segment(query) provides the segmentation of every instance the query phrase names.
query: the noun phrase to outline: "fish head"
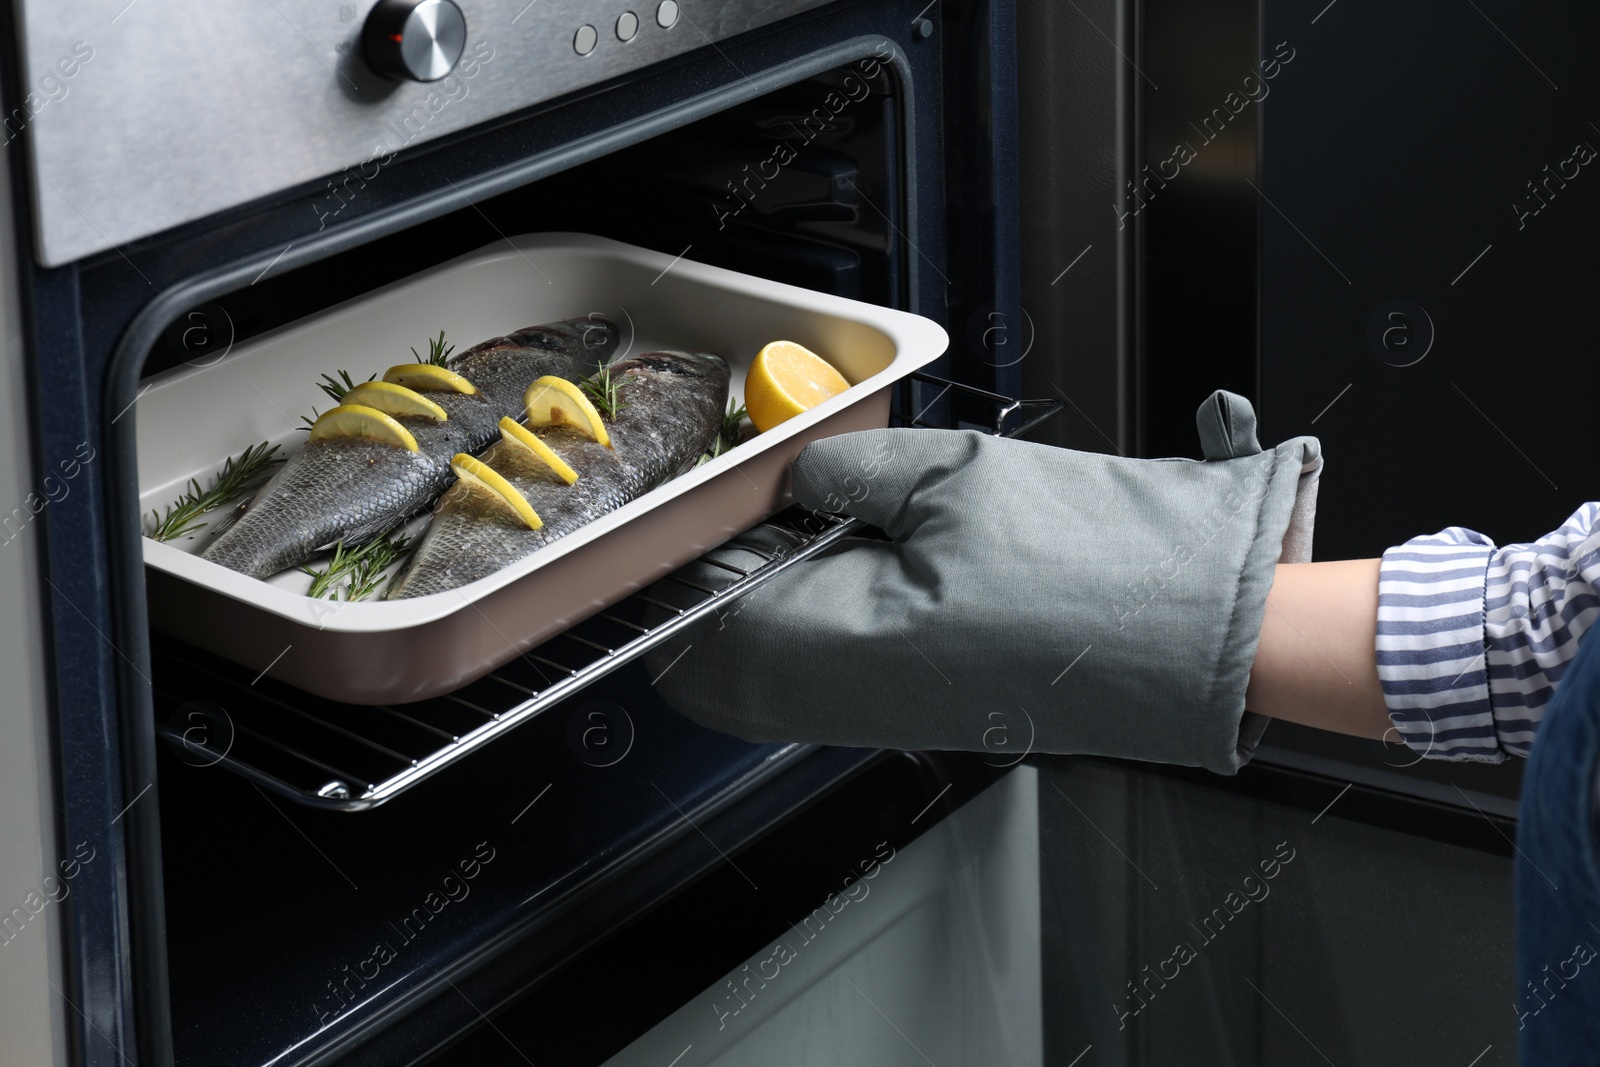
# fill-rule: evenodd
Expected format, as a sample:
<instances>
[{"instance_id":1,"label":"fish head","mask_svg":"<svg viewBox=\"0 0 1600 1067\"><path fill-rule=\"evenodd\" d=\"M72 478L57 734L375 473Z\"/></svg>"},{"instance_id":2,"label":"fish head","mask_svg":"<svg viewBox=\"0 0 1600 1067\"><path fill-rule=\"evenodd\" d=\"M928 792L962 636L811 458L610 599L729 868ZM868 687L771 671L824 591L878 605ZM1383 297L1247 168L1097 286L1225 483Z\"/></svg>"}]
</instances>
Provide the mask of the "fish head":
<instances>
[{"instance_id":1,"label":"fish head","mask_svg":"<svg viewBox=\"0 0 1600 1067\"><path fill-rule=\"evenodd\" d=\"M553 351L587 353L595 363L605 363L615 353L620 339L620 330L614 322L598 314L526 328L508 335L504 340L517 347Z\"/></svg>"},{"instance_id":2,"label":"fish head","mask_svg":"<svg viewBox=\"0 0 1600 1067\"><path fill-rule=\"evenodd\" d=\"M627 362L648 373L695 379L705 379L714 387L729 381L731 374L728 364L722 357L711 353L676 351L656 351L636 357Z\"/></svg>"}]
</instances>

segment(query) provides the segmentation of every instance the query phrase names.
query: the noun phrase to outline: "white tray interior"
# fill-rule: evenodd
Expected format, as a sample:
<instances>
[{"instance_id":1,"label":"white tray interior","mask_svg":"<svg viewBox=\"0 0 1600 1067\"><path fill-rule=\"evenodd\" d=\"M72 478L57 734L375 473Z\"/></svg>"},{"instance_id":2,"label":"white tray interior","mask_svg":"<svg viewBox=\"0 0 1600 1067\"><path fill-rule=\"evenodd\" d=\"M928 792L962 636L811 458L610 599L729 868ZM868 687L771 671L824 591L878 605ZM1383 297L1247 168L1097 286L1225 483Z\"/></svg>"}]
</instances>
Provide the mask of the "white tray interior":
<instances>
[{"instance_id":1,"label":"white tray interior","mask_svg":"<svg viewBox=\"0 0 1600 1067\"><path fill-rule=\"evenodd\" d=\"M921 317L781 284L588 235L543 233L506 240L235 347L220 359L164 372L143 382L136 406L140 498L145 520L178 498L191 477L208 486L226 458L265 440L291 453L304 439L300 417L333 405L317 386L321 375L343 369L359 380L410 359L442 330L459 351L492 337L548 321L598 314L615 320L622 332L618 358L664 348L704 350L723 355L733 368L733 393L741 398L744 376L760 347L776 339L793 340L823 355L853 384L851 389L490 576L452 593L395 602L365 601L340 606L336 612L304 595L311 578L294 569L262 582L199 558L211 528L169 544L144 538L146 564L228 596L322 629L368 632L402 628L442 617L651 509L937 358L948 344L943 329ZM226 513L208 515L213 527Z\"/></svg>"}]
</instances>

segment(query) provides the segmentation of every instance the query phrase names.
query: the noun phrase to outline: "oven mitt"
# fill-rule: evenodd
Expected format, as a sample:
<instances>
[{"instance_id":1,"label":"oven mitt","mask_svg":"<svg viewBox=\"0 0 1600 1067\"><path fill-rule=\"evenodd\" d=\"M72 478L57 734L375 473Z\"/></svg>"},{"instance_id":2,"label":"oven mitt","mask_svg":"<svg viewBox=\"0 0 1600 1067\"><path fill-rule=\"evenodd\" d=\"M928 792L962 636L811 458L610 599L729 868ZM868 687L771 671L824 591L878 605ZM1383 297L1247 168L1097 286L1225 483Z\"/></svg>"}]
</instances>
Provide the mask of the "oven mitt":
<instances>
[{"instance_id":1,"label":"oven mitt","mask_svg":"<svg viewBox=\"0 0 1600 1067\"><path fill-rule=\"evenodd\" d=\"M793 464L794 498L808 508L854 515L882 530L889 540L855 538L791 568L650 654L651 675L671 706L702 725L752 741L991 752L1005 760L1032 751L1094 754L1204 767L1230 775L1250 759L1267 720L1244 712L1244 697L1275 563L1308 560L1320 451L1315 438L1299 437L1262 452L1256 438L1254 411L1245 399L1219 390L1198 411L1205 460L1138 460L1066 450L969 431L890 429L853 433L809 444ZM731 581L729 572L701 560L678 574L715 589ZM745 570L761 562L760 557L727 545L713 555ZM784 540L769 531L768 554L782 554Z\"/></svg>"}]
</instances>

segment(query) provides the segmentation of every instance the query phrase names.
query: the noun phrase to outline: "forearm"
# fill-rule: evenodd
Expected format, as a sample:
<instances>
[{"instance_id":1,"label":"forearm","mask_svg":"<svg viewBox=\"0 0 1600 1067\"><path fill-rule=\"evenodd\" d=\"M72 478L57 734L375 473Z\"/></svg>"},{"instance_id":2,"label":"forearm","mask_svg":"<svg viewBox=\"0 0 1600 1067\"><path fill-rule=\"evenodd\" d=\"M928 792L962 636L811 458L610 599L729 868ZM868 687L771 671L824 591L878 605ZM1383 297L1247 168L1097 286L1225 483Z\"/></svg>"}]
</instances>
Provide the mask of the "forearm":
<instances>
[{"instance_id":1,"label":"forearm","mask_svg":"<svg viewBox=\"0 0 1600 1067\"><path fill-rule=\"evenodd\" d=\"M1262 624L1260 639L1246 694L1246 709L1263 715L1341 733L1382 739L1392 728L1376 666L1375 643L1380 559L1359 560L1277 565Z\"/></svg>"}]
</instances>

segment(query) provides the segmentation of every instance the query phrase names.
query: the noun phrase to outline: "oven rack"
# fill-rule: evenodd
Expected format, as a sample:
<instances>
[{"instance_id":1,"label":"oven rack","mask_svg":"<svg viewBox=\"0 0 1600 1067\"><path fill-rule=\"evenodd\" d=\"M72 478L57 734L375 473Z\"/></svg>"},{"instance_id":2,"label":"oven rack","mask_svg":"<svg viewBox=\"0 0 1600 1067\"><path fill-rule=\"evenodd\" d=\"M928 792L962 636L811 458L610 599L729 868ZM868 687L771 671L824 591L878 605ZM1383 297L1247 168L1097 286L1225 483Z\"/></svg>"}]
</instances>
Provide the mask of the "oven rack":
<instances>
[{"instance_id":1,"label":"oven rack","mask_svg":"<svg viewBox=\"0 0 1600 1067\"><path fill-rule=\"evenodd\" d=\"M635 594L536 647L487 676L443 697L397 706L356 706L321 699L160 635L151 637L157 730L180 760L196 766L221 766L301 804L326 810L361 811L381 805L637 658L685 628L718 611L795 564L862 530L861 520L791 507L730 541L763 561L749 570L706 557L733 580L717 590L675 574L664 578L694 602L686 606L669 604L646 593ZM935 409L987 408L986 431L1019 437L1061 410L1059 400L1016 399L919 372L910 378L936 391L913 417L895 420L903 425L936 428L923 417ZM764 529L795 546L778 555L754 541Z\"/></svg>"}]
</instances>

